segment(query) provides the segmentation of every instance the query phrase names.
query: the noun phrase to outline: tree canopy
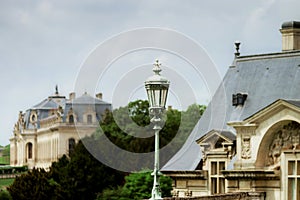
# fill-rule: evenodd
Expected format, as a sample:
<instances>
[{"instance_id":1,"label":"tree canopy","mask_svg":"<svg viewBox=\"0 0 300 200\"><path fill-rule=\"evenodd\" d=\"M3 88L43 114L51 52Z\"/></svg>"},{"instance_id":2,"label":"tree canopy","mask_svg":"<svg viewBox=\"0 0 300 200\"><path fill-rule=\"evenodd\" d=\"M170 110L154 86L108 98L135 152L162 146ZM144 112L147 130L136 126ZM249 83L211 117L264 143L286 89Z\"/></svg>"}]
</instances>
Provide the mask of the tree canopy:
<instances>
[{"instance_id":1,"label":"tree canopy","mask_svg":"<svg viewBox=\"0 0 300 200\"><path fill-rule=\"evenodd\" d=\"M132 173L125 177L126 182L123 187L119 187L119 188L113 190L109 189L103 191L103 193L99 195L98 200L105 200L109 199L113 200L116 199L128 200L132 200L149 199L151 196L151 194L153 186L153 177L150 170L141 170L143 171ZM171 195L170 191L172 190L172 179L169 177L165 176L161 176L160 179L160 186L162 193L162 197L170 197Z\"/></svg>"},{"instance_id":2,"label":"tree canopy","mask_svg":"<svg viewBox=\"0 0 300 200\"><path fill-rule=\"evenodd\" d=\"M75 147L74 151L68 156L65 155L56 162L53 163L48 172L42 169L34 169L27 173L16 178L14 182L8 189L13 199L63 199L67 200L76 199L95 199L98 194L98 199L119 199L124 200L150 197L153 181L150 171L128 174L111 168L98 161L86 148L81 140ZM95 148L101 148L98 144L103 138L103 132L110 141L121 148L131 152L139 153L150 152L154 151L154 136L142 138L137 136L140 134L146 135L153 132L148 109L149 105L147 101L137 100L128 104L128 106L118 108L112 111L106 110L100 123L102 133L99 128L91 137L84 138L83 141L91 141ZM181 147L204 111L206 107L194 104L185 111L179 111L175 109L168 109L164 114L165 123L160 133L160 149L166 145L172 144L170 154L165 156L161 155L162 164L170 159ZM171 182L170 178L161 176L161 186L164 196L170 196ZM152 163L154 161L148 160Z\"/></svg>"},{"instance_id":3,"label":"tree canopy","mask_svg":"<svg viewBox=\"0 0 300 200\"><path fill-rule=\"evenodd\" d=\"M125 107L116 108L113 112L106 111L100 124L101 128L106 136L109 138L112 143L125 150L137 153L145 153L154 151L154 142L153 127L150 123L149 108L148 101L140 100L132 101ZM188 107L186 111L180 111L176 109L169 109L165 111L163 118L165 120L164 125L159 135L160 141L160 149L167 145L170 145L169 151L167 155L161 155L161 165L165 164L182 146L198 121L202 115L206 107L202 105L193 104ZM140 138L141 135L153 135L150 137Z\"/></svg>"}]
</instances>

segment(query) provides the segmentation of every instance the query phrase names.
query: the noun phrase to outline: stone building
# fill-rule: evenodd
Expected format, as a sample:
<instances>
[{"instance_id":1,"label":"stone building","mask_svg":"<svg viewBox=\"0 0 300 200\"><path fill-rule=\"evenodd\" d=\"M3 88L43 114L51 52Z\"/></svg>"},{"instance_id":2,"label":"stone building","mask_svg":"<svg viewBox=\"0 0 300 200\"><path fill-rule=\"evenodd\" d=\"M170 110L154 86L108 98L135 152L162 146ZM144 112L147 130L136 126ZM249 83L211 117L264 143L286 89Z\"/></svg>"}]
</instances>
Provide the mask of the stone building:
<instances>
[{"instance_id":1,"label":"stone building","mask_svg":"<svg viewBox=\"0 0 300 200\"><path fill-rule=\"evenodd\" d=\"M24 112L20 111L19 116L13 131L13 135L10 139L10 166L22 166L27 165L29 169L34 167L47 169L53 161L57 161L64 154L68 155L72 150L74 146L82 137L90 135L96 130L102 115L106 109L111 110L111 104L102 100L102 93L97 94L95 98L85 93L77 99L75 93L70 93L69 99L59 94L57 87L54 95L50 96L36 105L28 109Z\"/></svg>"},{"instance_id":2,"label":"stone building","mask_svg":"<svg viewBox=\"0 0 300 200\"><path fill-rule=\"evenodd\" d=\"M291 21L283 23L280 31L282 35L282 52L274 53L241 56L239 52L239 44L236 44L237 51L233 62L199 122L182 148L162 169L163 173L173 178L173 196L178 197L192 197L213 195L209 199L213 199L217 196L223 199L233 199L246 193L251 196L244 199L270 199L293 200L300 199L300 60L300 22Z\"/></svg>"}]
</instances>

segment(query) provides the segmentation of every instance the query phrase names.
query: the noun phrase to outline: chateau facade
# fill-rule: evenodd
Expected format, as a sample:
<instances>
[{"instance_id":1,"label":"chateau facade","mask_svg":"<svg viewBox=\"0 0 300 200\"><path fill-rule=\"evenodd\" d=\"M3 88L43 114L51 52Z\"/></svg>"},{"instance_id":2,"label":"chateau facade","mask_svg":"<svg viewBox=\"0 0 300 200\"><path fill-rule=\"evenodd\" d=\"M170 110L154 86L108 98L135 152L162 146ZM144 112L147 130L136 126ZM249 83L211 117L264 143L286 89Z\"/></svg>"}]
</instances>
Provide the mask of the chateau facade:
<instances>
[{"instance_id":1,"label":"chateau facade","mask_svg":"<svg viewBox=\"0 0 300 200\"><path fill-rule=\"evenodd\" d=\"M57 87L54 95L50 96L38 104L30 108L24 112L20 111L18 119L14 127L13 135L10 139L10 166L22 166L26 165L30 170L34 167L39 168L49 168L52 162L56 161L65 154L67 155L73 150L74 146L82 137L91 135L99 125L99 121L106 109L111 110L111 104L103 101L101 93L97 94L95 98L85 93L77 99L75 93L70 93L69 99L59 94Z\"/></svg>"},{"instance_id":2,"label":"chateau facade","mask_svg":"<svg viewBox=\"0 0 300 200\"><path fill-rule=\"evenodd\" d=\"M179 152L162 168L162 172L173 178L173 196L185 198L207 196L207 199L240 199L293 200L300 199L300 59L300 22L291 21L283 23L280 31L282 35L282 52L245 56L241 56L239 52L239 44L236 44L237 50L234 61L228 70L223 80L202 117L185 144Z\"/></svg>"}]
</instances>

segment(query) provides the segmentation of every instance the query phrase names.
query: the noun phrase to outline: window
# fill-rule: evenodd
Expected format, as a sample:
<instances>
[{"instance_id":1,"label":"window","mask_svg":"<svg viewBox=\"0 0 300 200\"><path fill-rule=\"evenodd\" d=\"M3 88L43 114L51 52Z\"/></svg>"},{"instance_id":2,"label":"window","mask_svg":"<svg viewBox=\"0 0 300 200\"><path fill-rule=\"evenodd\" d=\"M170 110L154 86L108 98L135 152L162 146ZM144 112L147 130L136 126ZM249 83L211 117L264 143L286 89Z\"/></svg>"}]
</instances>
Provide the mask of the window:
<instances>
[{"instance_id":1,"label":"window","mask_svg":"<svg viewBox=\"0 0 300 200\"><path fill-rule=\"evenodd\" d=\"M32 143L28 143L27 146L27 157L28 159L32 159Z\"/></svg>"},{"instance_id":2,"label":"window","mask_svg":"<svg viewBox=\"0 0 300 200\"><path fill-rule=\"evenodd\" d=\"M300 200L300 160L289 160L288 163L288 174L287 178L288 194L288 199L291 200Z\"/></svg>"},{"instance_id":3,"label":"window","mask_svg":"<svg viewBox=\"0 0 300 200\"><path fill-rule=\"evenodd\" d=\"M68 145L69 155L73 153L74 152L75 144L75 139L74 138L70 138L68 141Z\"/></svg>"},{"instance_id":4,"label":"window","mask_svg":"<svg viewBox=\"0 0 300 200\"><path fill-rule=\"evenodd\" d=\"M87 116L87 122L88 124L92 124L92 115L90 114L88 115Z\"/></svg>"},{"instance_id":5,"label":"window","mask_svg":"<svg viewBox=\"0 0 300 200\"><path fill-rule=\"evenodd\" d=\"M223 161L212 161L211 164L211 194L224 193L225 193L225 179L220 171L225 170L225 162Z\"/></svg>"},{"instance_id":6,"label":"window","mask_svg":"<svg viewBox=\"0 0 300 200\"><path fill-rule=\"evenodd\" d=\"M74 117L75 116L71 115L69 117L69 123L74 123Z\"/></svg>"}]
</instances>

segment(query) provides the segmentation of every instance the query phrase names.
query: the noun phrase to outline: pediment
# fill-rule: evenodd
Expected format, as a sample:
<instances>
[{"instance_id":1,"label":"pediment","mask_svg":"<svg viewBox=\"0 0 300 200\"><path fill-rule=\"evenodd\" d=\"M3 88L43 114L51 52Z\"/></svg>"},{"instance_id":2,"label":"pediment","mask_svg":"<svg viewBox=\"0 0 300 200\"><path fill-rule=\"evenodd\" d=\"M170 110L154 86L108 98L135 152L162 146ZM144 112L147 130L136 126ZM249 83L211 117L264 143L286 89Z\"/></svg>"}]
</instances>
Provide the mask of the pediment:
<instances>
[{"instance_id":1,"label":"pediment","mask_svg":"<svg viewBox=\"0 0 300 200\"><path fill-rule=\"evenodd\" d=\"M235 134L230 131L226 130L211 130L203 136L197 140L196 141L199 145L203 144L203 145L212 143L213 142L217 142L232 143L235 139Z\"/></svg>"},{"instance_id":2,"label":"pediment","mask_svg":"<svg viewBox=\"0 0 300 200\"><path fill-rule=\"evenodd\" d=\"M263 121L275 115L284 110L300 113L300 100L289 100L279 99L274 102L263 108L240 122L228 122L227 124L231 126L243 126L247 124L258 124Z\"/></svg>"}]
</instances>

